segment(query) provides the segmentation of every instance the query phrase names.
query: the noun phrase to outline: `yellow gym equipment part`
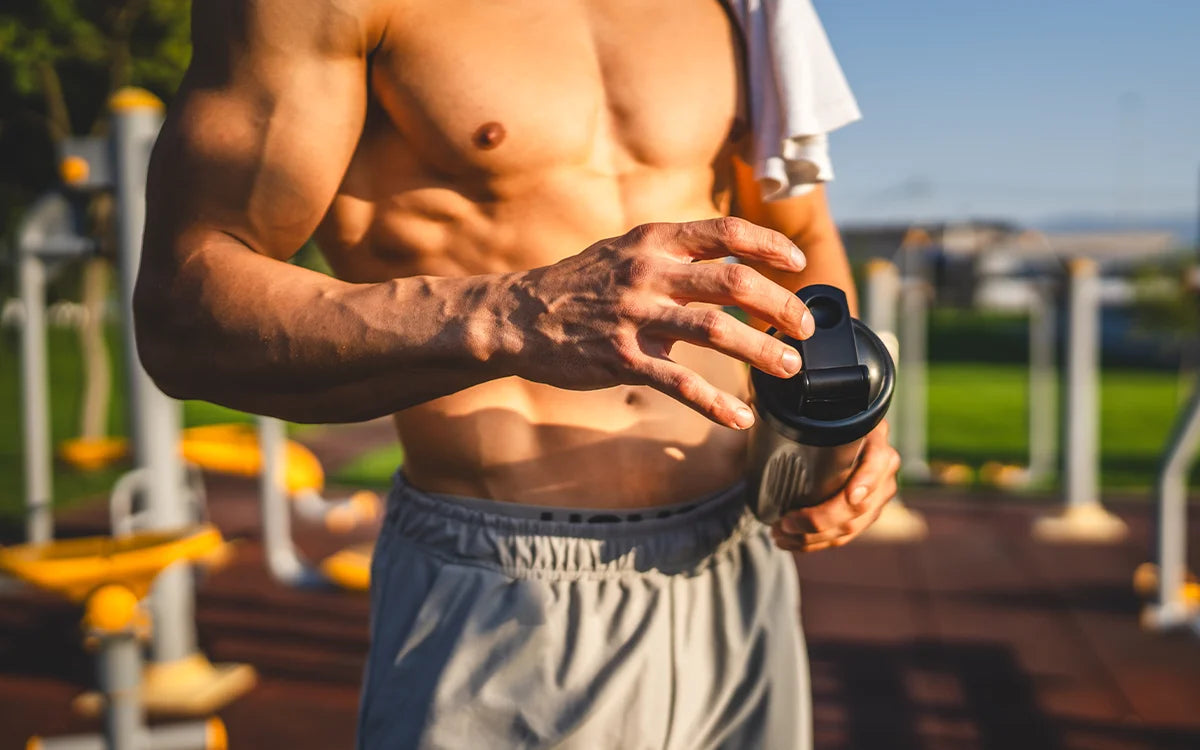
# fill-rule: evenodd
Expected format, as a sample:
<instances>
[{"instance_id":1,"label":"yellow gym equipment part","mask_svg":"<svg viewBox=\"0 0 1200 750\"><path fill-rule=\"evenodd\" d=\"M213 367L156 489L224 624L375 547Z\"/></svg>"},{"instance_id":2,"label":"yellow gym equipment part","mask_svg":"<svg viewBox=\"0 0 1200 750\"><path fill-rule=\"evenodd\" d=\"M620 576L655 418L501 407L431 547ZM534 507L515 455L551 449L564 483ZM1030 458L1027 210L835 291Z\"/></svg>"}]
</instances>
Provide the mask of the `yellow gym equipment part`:
<instances>
[{"instance_id":1,"label":"yellow gym equipment part","mask_svg":"<svg viewBox=\"0 0 1200 750\"><path fill-rule=\"evenodd\" d=\"M1135 570L1133 578L1133 586L1136 593L1143 598L1149 599L1157 596L1159 583L1159 569L1155 563L1146 562L1139 565ZM1194 573L1187 572L1181 593L1182 600L1191 608L1200 610L1200 583Z\"/></svg>"},{"instance_id":2,"label":"yellow gym equipment part","mask_svg":"<svg viewBox=\"0 0 1200 750\"><path fill-rule=\"evenodd\" d=\"M140 604L160 571L178 563L200 563L219 557L224 541L215 526L201 525L174 531L143 532L120 538L94 537L0 548L0 571L36 587L84 604L84 623L87 641L96 647L104 728L103 734L84 734L47 738L33 737L27 742L26 750L226 750L228 743L224 726L218 718L146 727L142 699L142 662L139 640L148 636L152 625Z\"/></svg>"},{"instance_id":3,"label":"yellow gym equipment part","mask_svg":"<svg viewBox=\"0 0 1200 750\"><path fill-rule=\"evenodd\" d=\"M341 501L331 501L323 498L325 475L320 461L310 449L295 441L286 440L284 450L283 483L298 515L323 524L333 533L346 533L377 518L382 507L378 497L374 492L360 491ZM260 437L255 427L248 424L219 424L188 428L182 431L180 450L185 461L206 471L245 477L258 477L264 468ZM59 457L77 469L88 471L103 468L125 457L129 449L128 441L120 438L78 439L62 441L57 449Z\"/></svg>"},{"instance_id":4,"label":"yellow gym equipment part","mask_svg":"<svg viewBox=\"0 0 1200 750\"><path fill-rule=\"evenodd\" d=\"M372 547L369 543L346 548L325 559L319 567L327 579L343 589L355 591L368 591L369 585Z\"/></svg>"}]
</instances>

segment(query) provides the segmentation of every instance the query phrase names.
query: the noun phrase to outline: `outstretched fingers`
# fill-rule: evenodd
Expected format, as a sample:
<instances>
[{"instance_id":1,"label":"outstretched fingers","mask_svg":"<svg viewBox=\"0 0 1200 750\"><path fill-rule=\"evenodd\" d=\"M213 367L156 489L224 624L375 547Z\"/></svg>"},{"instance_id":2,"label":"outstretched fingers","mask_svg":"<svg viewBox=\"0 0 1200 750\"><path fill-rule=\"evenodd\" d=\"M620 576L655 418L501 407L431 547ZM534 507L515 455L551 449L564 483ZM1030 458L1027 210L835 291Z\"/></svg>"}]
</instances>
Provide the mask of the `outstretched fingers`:
<instances>
[{"instance_id":1,"label":"outstretched fingers","mask_svg":"<svg viewBox=\"0 0 1200 750\"><path fill-rule=\"evenodd\" d=\"M805 269L806 260L802 251L783 234L736 217L727 216L712 219L674 224L644 224L637 229L647 240L659 242L681 260L704 260L733 256L740 259L758 261L782 270L796 272Z\"/></svg>"},{"instance_id":2,"label":"outstretched fingers","mask_svg":"<svg viewBox=\"0 0 1200 750\"><path fill-rule=\"evenodd\" d=\"M734 429L746 429L754 424L753 412L743 401L719 389L695 372L664 357L645 356L632 367L643 379L641 384L647 385L675 399L715 422Z\"/></svg>"},{"instance_id":3,"label":"outstretched fingers","mask_svg":"<svg viewBox=\"0 0 1200 750\"><path fill-rule=\"evenodd\" d=\"M737 307L794 338L801 339L809 337L815 331L815 320L806 306L796 295L749 266L738 264L691 264L665 268L661 273L662 282L667 285L670 295L680 303L698 301Z\"/></svg>"},{"instance_id":4,"label":"outstretched fingers","mask_svg":"<svg viewBox=\"0 0 1200 750\"><path fill-rule=\"evenodd\" d=\"M718 307L678 307L665 311L658 321L649 326L650 331L671 339L680 340L713 349L778 377L792 377L801 369L801 357L795 348L740 321Z\"/></svg>"}]
</instances>

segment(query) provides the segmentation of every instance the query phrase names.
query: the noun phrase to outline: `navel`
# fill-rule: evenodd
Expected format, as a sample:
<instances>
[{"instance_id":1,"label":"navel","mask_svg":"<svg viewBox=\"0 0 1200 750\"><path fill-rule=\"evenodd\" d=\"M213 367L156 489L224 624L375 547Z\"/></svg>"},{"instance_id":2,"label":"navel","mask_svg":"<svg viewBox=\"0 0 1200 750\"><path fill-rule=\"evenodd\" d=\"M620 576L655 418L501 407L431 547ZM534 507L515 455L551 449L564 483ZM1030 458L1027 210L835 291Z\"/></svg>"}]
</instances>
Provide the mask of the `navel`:
<instances>
[{"instance_id":1,"label":"navel","mask_svg":"<svg viewBox=\"0 0 1200 750\"><path fill-rule=\"evenodd\" d=\"M474 133L472 137L473 144L478 148L484 150L489 150L498 146L505 138L506 132L503 126L498 122L492 121L481 125Z\"/></svg>"}]
</instances>

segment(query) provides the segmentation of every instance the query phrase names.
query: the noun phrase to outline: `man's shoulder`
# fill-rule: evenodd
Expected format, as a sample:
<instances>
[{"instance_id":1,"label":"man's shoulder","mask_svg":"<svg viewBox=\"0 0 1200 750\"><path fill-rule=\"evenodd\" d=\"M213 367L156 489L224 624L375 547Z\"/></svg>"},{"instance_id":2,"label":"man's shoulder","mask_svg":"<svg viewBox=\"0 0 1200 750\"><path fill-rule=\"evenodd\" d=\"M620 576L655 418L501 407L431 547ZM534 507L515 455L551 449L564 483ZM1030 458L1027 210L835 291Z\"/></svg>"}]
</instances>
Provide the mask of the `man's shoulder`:
<instances>
[{"instance_id":1,"label":"man's shoulder","mask_svg":"<svg viewBox=\"0 0 1200 750\"><path fill-rule=\"evenodd\" d=\"M296 53L310 51L331 56L370 53L381 44L398 0L211 0L203 4L211 11L200 16L223 20L220 27L226 37L236 37L251 45L258 43Z\"/></svg>"}]
</instances>

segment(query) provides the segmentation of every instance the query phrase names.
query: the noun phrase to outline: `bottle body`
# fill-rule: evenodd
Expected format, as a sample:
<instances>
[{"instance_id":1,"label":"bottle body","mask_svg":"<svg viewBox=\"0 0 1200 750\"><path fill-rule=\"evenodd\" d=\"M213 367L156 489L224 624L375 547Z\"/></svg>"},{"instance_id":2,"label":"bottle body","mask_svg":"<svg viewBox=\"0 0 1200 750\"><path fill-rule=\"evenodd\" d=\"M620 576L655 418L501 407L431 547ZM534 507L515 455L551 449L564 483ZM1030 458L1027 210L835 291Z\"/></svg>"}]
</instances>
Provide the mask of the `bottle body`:
<instances>
[{"instance_id":1,"label":"bottle body","mask_svg":"<svg viewBox=\"0 0 1200 750\"><path fill-rule=\"evenodd\" d=\"M818 504L831 497L843 488L860 461L865 438L834 446L818 446L798 442L786 436L787 430L768 414L759 410L757 423L749 445L748 502L757 517L765 523L772 523L788 512Z\"/></svg>"}]
</instances>

